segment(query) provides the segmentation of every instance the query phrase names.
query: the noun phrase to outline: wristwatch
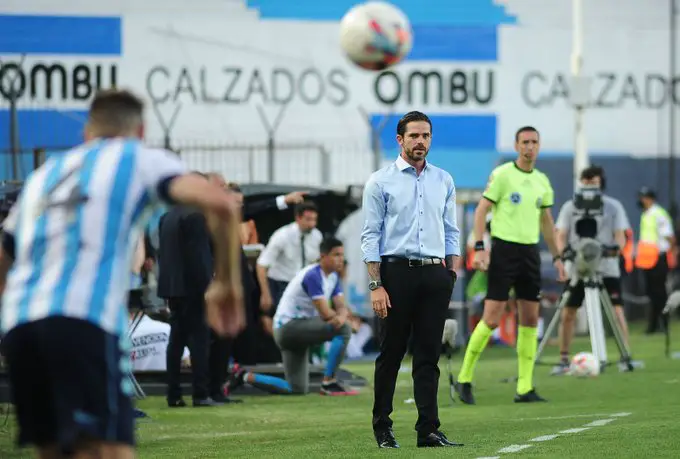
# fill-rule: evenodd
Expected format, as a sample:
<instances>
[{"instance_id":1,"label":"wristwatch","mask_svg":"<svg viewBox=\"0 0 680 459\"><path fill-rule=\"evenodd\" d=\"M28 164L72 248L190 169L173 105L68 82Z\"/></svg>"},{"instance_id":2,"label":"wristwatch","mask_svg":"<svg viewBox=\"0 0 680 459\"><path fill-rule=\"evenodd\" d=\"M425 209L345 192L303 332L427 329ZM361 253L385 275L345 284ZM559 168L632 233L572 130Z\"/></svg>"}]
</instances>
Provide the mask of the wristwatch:
<instances>
[{"instance_id":1,"label":"wristwatch","mask_svg":"<svg viewBox=\"0 0 680 459\"><path fill-rule=\"evenodd\" d=\"M381 287L382 285L381 281L370 281L368 286L370 291L373 291Z\"/></svg>"}]
</instances>

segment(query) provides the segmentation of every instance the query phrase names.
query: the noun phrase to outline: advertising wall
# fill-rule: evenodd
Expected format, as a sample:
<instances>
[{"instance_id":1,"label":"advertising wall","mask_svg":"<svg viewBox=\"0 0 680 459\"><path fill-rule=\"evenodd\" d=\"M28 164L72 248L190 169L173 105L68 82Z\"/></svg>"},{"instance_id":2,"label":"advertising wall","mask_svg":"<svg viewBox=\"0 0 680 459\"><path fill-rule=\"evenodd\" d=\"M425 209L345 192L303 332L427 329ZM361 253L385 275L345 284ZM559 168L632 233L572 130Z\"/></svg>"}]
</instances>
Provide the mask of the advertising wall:
<instances>
[{"instance_id":1,"label":"advertising wall","mask_svg":"<svg viewBox=\"0 0 680 459\"><path fill-rule=\"evenodd\" d=\"M165 137L163 125L179 105L180 109L170 135L176 143L265 145L269 128L283 109L275 137L277 143L322 145L330 158L331 182L338 185L362 182L371 171L371 124L385 126L378 134L387 158L396 156L395 127L400 114L417 108L431 115L435 124L432 160L451 171L460 186L481 186L500 155L512 152L514 131L525 123L535 125L542 133L544 155L570 155L573 149L573 115L569 104L571 35L570 1L537 2L530 0L484 1L468 2L465 8L452 9L446 1L429 2L425 9L416 2L397 2L413 20L415 47L406 62L379 75L354 68L340 53L337 22L353 1L320 2L300 1L283 9L281 2L209 1L200 9L201 2L130 2L117 6L100 0L76 1L58 11L46 1L24 0L0 4L0 127L8 124L11 80L19 91L19 122L21 146L68 146L79 141L87 104L97 87L131 87L149 102L147 136L153 140ZM592 77L592 109L585 115L589 149L593 155L668 156L670 108L680 103L677 78L669 76L669 35L665 5L655 2L616 2L600 0L586 2L584 72ZM248 167L245 155L233 153L231 167ZM8 147L8 129L0 129L0 148Z\"/></svg>"}]
</instances>

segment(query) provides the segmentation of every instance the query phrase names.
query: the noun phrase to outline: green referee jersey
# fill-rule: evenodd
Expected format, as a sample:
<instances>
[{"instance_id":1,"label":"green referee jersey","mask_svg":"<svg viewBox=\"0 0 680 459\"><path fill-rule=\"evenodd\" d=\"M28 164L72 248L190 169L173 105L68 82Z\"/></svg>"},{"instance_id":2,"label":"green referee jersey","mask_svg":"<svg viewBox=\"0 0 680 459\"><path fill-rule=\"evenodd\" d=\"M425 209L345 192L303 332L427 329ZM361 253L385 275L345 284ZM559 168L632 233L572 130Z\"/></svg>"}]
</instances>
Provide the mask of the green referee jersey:
<instances>
[{"instance_id":1,"label":"green referee jersey","mask_svg":"<svg viewBox=\"0 0 680 459\"><path fill-rule=\"evenodd\" d=\"M523 244L537 244L540 239L540 219L542 209L554 206L554 192L547 176L536 169L527 172L519 168L514 161L502 165L494 169L489 178L488 184L483 196L494 204L492 212L491 231L491 236L505 241Z\"/></svg>"}]
</instances>

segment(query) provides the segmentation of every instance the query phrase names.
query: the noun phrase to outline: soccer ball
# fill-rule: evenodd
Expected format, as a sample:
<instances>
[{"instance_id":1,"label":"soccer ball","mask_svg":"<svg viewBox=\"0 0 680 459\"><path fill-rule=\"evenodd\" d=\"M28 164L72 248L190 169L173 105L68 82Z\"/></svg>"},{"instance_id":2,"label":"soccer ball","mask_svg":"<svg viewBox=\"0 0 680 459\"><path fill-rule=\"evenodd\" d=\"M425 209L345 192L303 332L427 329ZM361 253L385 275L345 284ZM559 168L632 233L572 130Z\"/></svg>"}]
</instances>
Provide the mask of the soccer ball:
<instances>
[{"instance_id":1,"label":"soccer ball","mask_svg":"<svg viewBox=\"0 0 680 459\"><path fill-rule=\"evenodd\" d=\"M410 51L412 47L413 34L409 20L400 9L386 2L370 1L351 8L342 19L340 25L340 44L346 56L354 63L360 67L368 70L379 71L386 69L402 61Z\"/></svg>"},{"instance_id":2,"label":"soccer ball","mask_svg":"<svg viewBox=\"0 0 680 459\"><path fill-rule=\"evenodd\" d=\"M596 357L592 353L586 352L580 352L573 357L570 365L569 374L579 377L594 377L600 374L600 364Z\"/></svg>"}]
</instances>

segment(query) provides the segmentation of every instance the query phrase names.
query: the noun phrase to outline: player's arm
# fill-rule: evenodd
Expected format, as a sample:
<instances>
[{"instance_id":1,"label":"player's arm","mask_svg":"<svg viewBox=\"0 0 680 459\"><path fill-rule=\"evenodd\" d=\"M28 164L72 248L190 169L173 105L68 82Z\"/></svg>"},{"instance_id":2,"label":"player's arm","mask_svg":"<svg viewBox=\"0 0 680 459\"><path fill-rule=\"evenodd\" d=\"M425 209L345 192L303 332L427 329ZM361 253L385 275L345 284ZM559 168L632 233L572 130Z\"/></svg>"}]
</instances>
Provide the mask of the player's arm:
<instances>
[{"instance_id":1,"label":"player's arm","mask_svg":"<svg viewBox=\"0 0 680 459\"><path fill-rule=\"evenodd\" d=\"M332 293L331 292L331 296L334 308L336 314L345 318L345 319L351 316L349 308L348 308L345 303L342 283L339 278Z\"/></svg>"},{"instance_id":2,"label":"player's arm","mask_svg":"<svg viewBox=\"0 0 680 459\"><path fill-rule=\"evenodd\" d=\"M456 265L461 255L460 246L460 231L457 224L456 205L456 197L455 188L452 178L449 184L443 218L445 237L445 259L447 268L451 270L456 269Z\"/></svg>"},{"instance_id":3,"label":"player's arm","mask_svg":"<svg viewBox=\"0 0 680 459\"><path fill-rule=\"evenodd\" d=\"M214 245L215 278L237 293L241 287L239 225L241 221L241 210L233 194L227 193L219 186L210 182L202 175L187 172L186 168L176 155L166 150L147 149L138 155L138 165L143 178L152 196L156 200L171 204L179 203L200 208L205 214Z\"/></svg>"},{"instance_id":4,"label":"player's arm","mask_svg":"<svg viewBox=\"0 0 680 459\"><path fill-rule=\"evenodd\" d=\"M380 270L381 259L380 256L380 244L384 219L386 212L386 205L382 191L376 180L372 177L366 184L364 189L362 201L362 207L364 211L365 220L361 236L361 247L363 254L363 259L366 264L370 281L381 281Z\"/></svg>"},{"instance_id":5,"label":"player's arm","mask_svg":"<svg viewBox=\"0 0 680 459\"><path fill-rule=\"evenodd\" d=\"M325 321L328 321L334 318L337 314L330 306L324 294L321 276L318 270L311 269L306 273L302 280L302 287L305 293L309 296L318 312L320 317Z\"/></svg>"}]
</instances>

